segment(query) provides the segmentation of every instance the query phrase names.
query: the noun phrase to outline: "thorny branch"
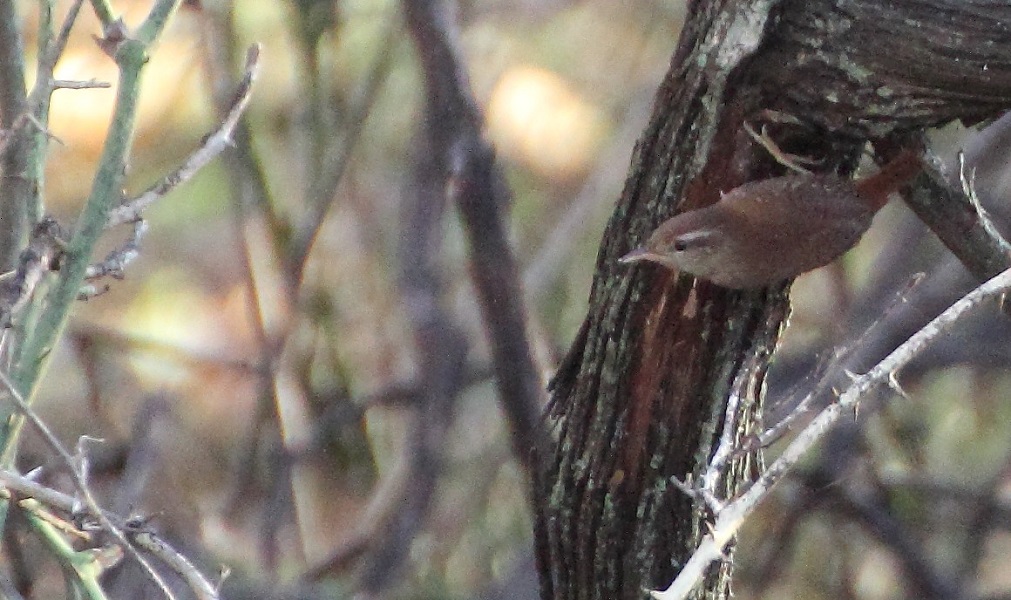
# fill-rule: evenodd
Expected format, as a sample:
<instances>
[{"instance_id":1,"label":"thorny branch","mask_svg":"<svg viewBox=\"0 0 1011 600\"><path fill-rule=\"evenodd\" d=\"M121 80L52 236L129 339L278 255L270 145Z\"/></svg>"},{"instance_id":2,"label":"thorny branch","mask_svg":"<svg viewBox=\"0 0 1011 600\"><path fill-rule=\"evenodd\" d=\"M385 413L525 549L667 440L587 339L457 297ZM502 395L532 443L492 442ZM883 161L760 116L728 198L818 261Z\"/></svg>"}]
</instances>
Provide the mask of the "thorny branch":
<instances>
[{"instance_id":1,"label":"thorny branch","mask_svg":"<svg viewBox=\"0 0 1011 600\"><path fill-rule=\"evenodd\" d=\"M76 512L81 501L87 511L122 547L139 564L168 599L175 597L167 583L137 548L143 547L180 573L200 599L218 598L216 588L207 582L186 559L149 533L133 532L133 541L127 535L128 526L119 519L114 520L100 508L88 485L85 460L75 460L33 410L6 373L0 373L0 380L12 402L65 463L81 499L62 503L68 511ZM140 240L147 227L141 216L143 210L189 179L227 146L239 117L249 104L252 86L258 71L259 45L254 45L247 54L245 73L223 122L178 169L140 196L110 211L105 228L126 223L133 223L133 231L123 246L113 251L100 263L86 267L84 278L89 282L107 276L119 277L128 263L138 255ZM59 225L49 216L40 220L33 231L26 249L19 255L16 267L0 284L0 323L6 328L28 302L46 273L59 268L65 245ZM81 5L80 1L74 3L57 38L46 42L40 65L39 82L24 104L37 111L42 120L27 112L22 116L36 126L38 136L47 135L44 125L49 95L55 87L100 87L104 85L96 82L70 82L53 80L51 74L52 68L65 46L69 30ZM149 30L140 32L152 37L158 29L149 23ZM176 3L163 3L157 6L170 12ZM154 13L150 17L152 23L168 14ZM47 494L52 501L56 491Z\"/></svg>"},{"instance_id":2,"label":"thorny branch","mask_svg":"<svg viewBox=\"0 0 1011 600\"><path fill-rule=\"evenodd\" d=\"M132 223L133 229L126 241L119 247L113 250L100 262L89 266L85 276L88 285L81 293L81 298L86 299L105 292L107 288L95 287L94 282L105 277L122 278L127 266L140 255L140 243L149 228L142 216L143 211L189 180L219 154L232 144L232 135L241 116L248 106L252 96L252 88L259 71L260 45L255 43L247 52L245 72L234 93L225 117L217 128L205 137L200 147L196 150L174 171L139 195L109 212L108 228L123 224Z\"/></svg>"},{"instance_id":3,"label":"thorny branch","mask_svg":"<svg viewBox=\"0 0 1011 600\"><path fill-rule=\"evenodd\" d=\"M129 536L137 546L157 557L179 574L188 584L200 600L217 600L217 587L213 584L188 560L163 539L150 531L140 530L129 520L115 514L103 511L105 517ZM43 504L68 513L73 513L79 510L80 501L75 497L58 491L34 481L30 478L12 471L0 470L0 488L13 491L23 496L37 499ZM95 518L89 506L88 514Z\"/></svg>"},{"instance_id":4,"label":"thorny branch","mask_svg":"<svg viewBox=\"0 0 1011 600\"><path fill-rule=\"evenodd\" d=\"M937 337L946 332L961 318L986 300L1002 294L1011 287L1011 268L994 277L959 300L913 335L865 374L854 378L853 382L839 397L838 401L825 408L787 447L782 454L741 496L728 502L718 512L709 532L673 582L666 590L652 592L653 597L659 600L678 600L686 597L701 579L709 565L721 559L725 548L736 534L744 520L797 463L809 449L817 443L845 415L854 413L865 395L883 385L893 385L896 373Z\"/></svg>"},{"instance_id":5,"label":"thorny branch","mask_svg":"<svg viewBox=\"0 0 1011 600\"><path fill-rule=\"evenodd\" d=\"M86 507L103 528L122 544L124 551L137 561L161 590L167 599L174 600L175 597L166 581L130 541L122 529L114 524L98 504L83 474L81 464L63 446L55 435L25 400L5 372L0 371L0 380L14 404L44 439L46 443L60 458L65 465Z\"/></svg>"},{"instance_id":6,"label":"thorny branch","mask_svg":"<svg viewBox=\"0 0 1011 600\"><path fill-rule=\"evenodd\" d=\"M43 219L43 198L45 191L45 158L51 135L48 130L50 107L53 92L67 82L57 82L53 76L56 65L66 49L72 28L76 22L83 4L83 0L73 0L57 35L53 39L51 6L43 5L44 9L40 25L40 36L39 58L35 85L26 99L24 112L16 135L22 145L15 150L23 155L25 170L18 173L27 189L20 201L24 204L22 210L29 223L35 223Z\"/></svg>"},{"instance_id":7,"label":"thorny branch","mask_svg":"<svg viewBox=\"0 0 1011 600\"><path fill-rule=\"evenodd\" d=\"M247 54L245 73L236 90L226 116L218 128L208 135L200 147L178 168L139 196L122 204L110 213L108 227L129 223L133 224L133 231L124 244L110 252L104 260L88 267L85 277L89 285L81 294L85 299L104 291L90 287L96 280L109 276L121 279L128 264L138 256L140 242L148 227L142 216L144 210L192 177L231 144L231 135L239 119L251 100L252 87L258 73L260 48L258 44L251 47ZM46 216L33 229L27 246L20 254L16 270L6 275L0 282L0 328L9 328L17 314L28 303L45 273L56 269L65 246L64 234L55 219Z\"/></svg>"},{"instance_id":8,"label":"thorny branch","mask_svg":"<svg viewBox=\"0 0 1011 600\"><path fill-rule=\"evenodd\" d=\"M239 83L227 112L219 127L207 136L199 148L179 167L140 195L113 209L109 214L108 228L141 219L143 211L183 183L187 182L201 169L224 150L232 144L232 135L242 115L250 102L252 88L259 71L260 44L253 44L247 53L244 77Z\"/></svg>"}]
</instances>

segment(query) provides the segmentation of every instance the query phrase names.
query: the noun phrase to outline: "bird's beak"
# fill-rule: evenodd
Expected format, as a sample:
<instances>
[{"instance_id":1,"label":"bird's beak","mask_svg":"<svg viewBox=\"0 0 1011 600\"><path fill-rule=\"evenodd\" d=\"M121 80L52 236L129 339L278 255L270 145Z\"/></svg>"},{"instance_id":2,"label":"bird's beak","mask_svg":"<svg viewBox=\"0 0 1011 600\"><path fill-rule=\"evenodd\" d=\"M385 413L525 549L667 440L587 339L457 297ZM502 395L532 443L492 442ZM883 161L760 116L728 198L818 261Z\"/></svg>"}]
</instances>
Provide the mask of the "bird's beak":
<instances>
[{"instance_id":1,"label":"bird's beak","mask_svg":"<svg viewBox=\"0 0 1011 600\"><path fill-rule=\"evenodd\" d=\"M651 250L645 245L634 250L619 258L619 263L624 264L630 264L643 262L652 263L669 269L678 270L680 269L679 265L675 262L671 256Z\"/></svg>"},{"instance_id":2,"label":"bird's beak","mask_svg":"<svg viewBox=\"0 0 1011 600\"><path fill-rule=\"evenodd\" d=\"M619 263L626 264L645 261L654 262L662 262L663 257L651 251L647 247L642 246L631 251L620 258L619 259Z\"/></svg>"}]
</instances>

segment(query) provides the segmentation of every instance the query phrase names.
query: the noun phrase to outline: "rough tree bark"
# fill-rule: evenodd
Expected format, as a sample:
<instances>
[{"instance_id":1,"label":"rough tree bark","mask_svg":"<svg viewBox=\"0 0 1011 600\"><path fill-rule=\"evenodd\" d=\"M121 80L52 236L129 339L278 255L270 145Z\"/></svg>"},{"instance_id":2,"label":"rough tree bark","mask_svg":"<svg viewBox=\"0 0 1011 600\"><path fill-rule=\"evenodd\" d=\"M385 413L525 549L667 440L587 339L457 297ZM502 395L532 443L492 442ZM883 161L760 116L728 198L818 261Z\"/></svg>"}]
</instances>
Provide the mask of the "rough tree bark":
<instances>
[{"instance_id":1,"label":"rough tree bark","mask_svg":"<svg viewBox=\"0 0 1011 600\"><path fill-rule=\"evenodd\" d=\"M721 193L745 182L782 174L783 169L743 133L743 122L768 123L771 135L787 151L821 160L816 170L851 172L867 140L882 154L925 129L955 119L975 123L1011 107L1011 4L1005 0L697 0L690 3L689 14L669 70L656 95L652 117L635 150L626 184L601 242L586 320L552 386L554 442L540 452L535 490L537 551L543 599L633 599L669 583L704 531L706 508L671 484L671 478L689 479L702 472L719 436L728 394L744 394L736 437L746 437L759 423L762 382L788 308L788 284L757 291L733 292L653 267L629 268L616 262L672 213L713 203ZM723 483L728 496L747 482L757 463L755 456L740 456ZM730 562L712 572L698 597L722 598L728 595Z\"/></svg>"}]
</instances>

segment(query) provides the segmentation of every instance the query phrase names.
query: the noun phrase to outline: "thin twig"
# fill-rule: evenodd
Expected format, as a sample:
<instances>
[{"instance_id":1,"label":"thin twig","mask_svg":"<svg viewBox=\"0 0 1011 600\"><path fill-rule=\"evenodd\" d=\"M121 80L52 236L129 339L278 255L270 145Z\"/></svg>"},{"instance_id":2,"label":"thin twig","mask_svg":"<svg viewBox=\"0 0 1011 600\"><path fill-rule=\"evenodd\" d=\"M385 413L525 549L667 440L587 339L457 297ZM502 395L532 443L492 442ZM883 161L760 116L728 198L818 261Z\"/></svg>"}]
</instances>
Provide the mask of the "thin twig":
<instances>
[{"instance_id":1,"label":"thin twig","mask_svg":"<svg viewBox=\"0 0 1011 600\"><path fill-rule=\"evenodd\" d=\"M650 592L658 600L679 600L687 597L712 563L722 559L724 551L744 521L777 483L781 481L811 447L815 445L843 416L854 412L862 398L871 391L892 381L895 373L923 350L929 343L952 327L957 320L989 298L1003 294L1011 285L1011 268L986 282L956 302L904 342L864 375L856 377L835 403L823 410L784 451L782 455L761 475L747 491L724 507L717 516L711 529L671 585L666 590Z\"/></svg>"},{"instance_id":2,"label":"thin twig","mask_svg":"<svg viewBox=\"0 0 1011 600\"><path fill-rule=\"evenodd\" d=\"M260 44L254 44L247 52L245 74L238 86L227 114L217 129L206 137L202 145L178 168L139 196L110 211L107 228L117 225L138 220L144 210L181 184L189 180L202 168L232 143L232 134L241 116L250 102L252 88L259 70Z\"/></svg>"},{"instance_id":3,"label":"thin twig","mask_svg":"<svg viewBox=\"0 0 1011 600\"><path fill-rule=\"evenodd\" d=\"M55 87L60 87L52 77L55 67L66 48L71 31L79 14L83 0L74 0L70 7L59 32L55 40L51 41L44 50L39 65L38 78L29 98L29 106L36 108L45 96L47 99ZM108 83L103 87L109 87Z\"/></svg>"},{"instance_id":4,"label":"thin twig","mask_svg":"<svg viewBox=\"0 0 1011 600\"><path fill-rule=\"evenodd\" d=\"M253 268L253 241L246 224L249 219L259 216L268 223L271 247L277 255L283 255L284 249L280 240L286 238L280 231L287 230L287 223L276 213L263 166L257 157L251 141L252 137L247 120L241 119L235 133L235 150L223 158L231 182L232 226L238 242L237 256L246 291L245 306L257 353L257 401L250 428L235 475L230 498L226 503L226 515L235 512L256 482L261 449L280 437L282 397L275 382L275 364L283 349L283 343L296 320L289 318L274 331L268 333L267 320L269 314ZM212 78L215 83L215 103L220 114L227 110L227 104L220 90L220 82L227 81L233 54L233 44L235 37L233 11L212 19L206 46L210 60ZM274 540L261 538L260 549L266 566L270 566L270 557L273 553ZM268 478L274 486L288 486L294 492L290 479L283 480L271 472ZM297 529L298 543L301 546L302 532ZM294 294L290 288L285 290L293 298Z\"/></svg>"},{"instance_id":5,"label":"thin twig","mask_svg":"<svg viewBox=\"0 0 1011 600\"><path fill-rule=\"evenodd\" d=\"M52 85L53 89L104 89L111 88L111 84L109 82L101 81L94 79L88 80L53 80Z\"/></svg>"},{"instance_id":6,"label":"thin twig","mask_svg":"<svg viewBox=\"0 0 1011 600\"><path fill-rule=\"evenodd\" d=\"M48 445L61 459L70 473L72 481L83 499L85 505L102 527L121 543L125 551L140 564L152 580L161 590L167 599L174 600L175 598L168 584L145 557L144 558L129 540L120 527L115 526L98 504L82 474L75 459L64 447L56 436L25 400L6 373L0 370L0 381L7 390L18 409L40 434Z\"/></svg>"},{"instance_id":7,"label":"thin twig","mask_svg":"<svg viewBox=\"0 0 1011 600\"><path fill-rule=\"evenodd\" d=\"M214 600L218 598L215 586L187 559L164 540L150 531L141 531L130 534L138 546L158 557L181 576L190 586L200 600ZM50 488L14 471L0 470L0 488L11 490L23 496L37 499L43 504L71 513L79 502L76 498ZM132 527L128 521L119 515L105 511L101 511L105 516L125 531ZM213 595L209 595L208 591L213 591Z\"/></svg>"},{"instance_id":8,"label":"thin twig","mask_svg":"<svg viewBox=\"0 0 1011 600\"><path fill-rule=\"evenodd\" d=\"M186 556L176 551L161 539L150 532L144 531L132 536L137 545L158 558L183 578L199 600L217 600L219 596L218 586L211 583L196 567Z\"/></svg>"},{"instance_id":9,"label":"thin twig","mask_svg":"<svg viewBox=\"0 0 1011 600\"><path fill-rule=\"evenodd\" d=\"M998 230L989 212L982 205L975 187L976 168L967 169L964 155L961 151L958 155L959 171L959 177L962 191L969 200L976 213L979 222L983 229L989 236L1003 247L1007 248L1011 247Z\"/></svg>"},{"instance_id":10,"label":"thin twig","mask_svg":"<svg viewBox=\"0 0 1011 600\"><path fill-rule=\"evenodd\" d=\"M856 363L853 359L860 349L870 346L868 340L878 333L880 328L886 325L896 310L904 305L926 276L922 273L917 273L895 293L878 317L854 339L836 350L824 365L816 368L812 377L813 381L804 397L791 408L789 413L760 434L757 441L759 447L767 448L777 441L797 424L805 416L812 410L820 406L818 401L828 388L840 379L842 375ZM792 403L793 399L788 397L776 403L780 405Z\"/></svg>"},{"instance_id":11,"label":"thin twig","mask_svg":"<svg viewBox=\"0 0 1011 600\"><path fill-rule=\"evenodd\" d=\"M764 126L761 133L756 132L747 121L743 121L743 128L755 142L762 146L778 163L800 174L807 175L811 175L811 171L797 164L802 161L811 163L810 159L784 152L766 132Z\"/></svg>"},{"instance_id":12,"label":"thin twig","mask_svg":"<svg viewBox=\"0 0 1011 600\"><path fill-rule=\"evenodd\" d=\"M911 209L979 281L984 281L1011 267L1011 245L987 225L969 197L958 188L950 185L947 178L939 171L933 161L928 161L924 169L926 176L917 179L911 194L904 194L903 198ZM960 177L965 174L964 169L960 169Z\"/></svg>"},{"instance_id":13,"label":"thin twig","mask_svg":"<svg viewBox=\"0 0 1011 600\"><path fill-rule=\"evenodd\" d=\"M49 141L56 140L48 130L48 125L52 96L55 89L53 77L56 65L65 51L71 31L79 15L84 0L75 0L70 6L59 31L54 40L52 29L52 3L43 3L44 10L39 25L39 55L35 84L27 99L24 117L35 126L34 132L27 129L17 134L25 140L23 150L27 164L23 174L29 190L24 202L29 225L42 220L44 211L43 200L45 192L45 167Z\"/></svg>"},{"instance_id":14,"label":"thin twig","mask_svg":"<svg viewBox=\"0 0 1011 600\"><path fill-rule=\"evenodd\" d=\"M100 43L114 46L114 57L120 74L112 117L88 197L78 217L73 235L67 242L67 250L59 274L40 306L35 325L15 351L12 376L19 392L33 399L42 372L68 321L72 306L76 301L94 250L107 225L109 214L120 197L135 129L142 73L149 58L149 50L181 0L157 0L134 37L125 36L124 31L113 32L106 26L106 37ZM22 420L4 418L0 438L0 457L6 465L12 463ZM92 0L97 10L101 0Z\"/></svg>"},{"instance_id":15,"label":"thin twig","mask_svg":"<svg viewBox=\"0 0 1011 600\"><path fill-rule=\"evenodd\" d=\"M148 230L147 222L143 219L137 219L133 224L133 229L131 234L121 246L113 250L99 263L89 265L84 278L89 283L101 278L108 277L123 279L126 267L140 255L140 241Z\"/></svg>"}]
</instances>

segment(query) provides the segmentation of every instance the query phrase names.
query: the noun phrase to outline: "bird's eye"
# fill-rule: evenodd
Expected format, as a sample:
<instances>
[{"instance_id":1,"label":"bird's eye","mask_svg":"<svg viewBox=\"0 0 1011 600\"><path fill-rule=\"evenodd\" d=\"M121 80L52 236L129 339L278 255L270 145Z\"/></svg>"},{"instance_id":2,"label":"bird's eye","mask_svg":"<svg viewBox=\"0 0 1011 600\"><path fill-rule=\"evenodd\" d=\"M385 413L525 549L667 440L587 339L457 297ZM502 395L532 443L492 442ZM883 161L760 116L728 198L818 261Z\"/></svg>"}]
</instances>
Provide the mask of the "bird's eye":
<instances>
[{"instance_id":1,"label":"bird's eye","mask_svg":"<svg viewBox=\"0 0 1011 600\"><path fill-rule=\"evenodd\" d=\"M673 246L674 250L680 252L687 250L687 243L683 240L676 240Z\"/></svg>"}]
</instances>

